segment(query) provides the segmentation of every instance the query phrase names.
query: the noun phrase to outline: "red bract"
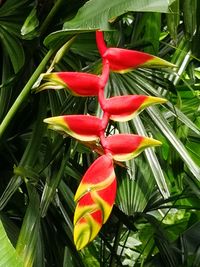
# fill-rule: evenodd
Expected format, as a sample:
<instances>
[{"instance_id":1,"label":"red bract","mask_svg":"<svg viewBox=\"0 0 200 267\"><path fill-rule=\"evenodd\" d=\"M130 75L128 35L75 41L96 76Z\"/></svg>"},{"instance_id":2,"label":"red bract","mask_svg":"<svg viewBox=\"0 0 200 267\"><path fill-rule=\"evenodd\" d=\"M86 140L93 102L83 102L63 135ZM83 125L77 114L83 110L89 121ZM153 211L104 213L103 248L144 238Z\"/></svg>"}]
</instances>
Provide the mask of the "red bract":
<instances>
[{"instance_id":1,"label":"red bract","mask_svg":"<svg viewBox=\"0 0 200 267\"><path fill-rule=\"evenodd\" d=\"M49 124L49 128L53 130L68 134L69 135L79 140L84 141L91 141L99 139L100 133L102 130L101 121L102 120L94 116L86 115L63 115L65 116L61 116L46 118L44 122Z\"/></svg>"},{"instance_id":2,"label":"red bract","mask_svg":"<svg viewBox=\"0 0 200 267\"><path fill-rule=\"evenodd\" d=\"M100 157L92 164L83 177L81 182L77 190L74 198L75 200L76 201L89 191L100 190L112 183L115 178L114 168L113 167L113 163L112 158L106 155L103 155Z\"/></svg>"},{"instance_id":3,"label":"red bract","mask_svg":"<svg viewBox=\"0 0 200 267\"><path fill-rule=\"evenodd\" d=\"M114 170L112 160L109 156L103 155L94 162L87 171L84 176L79 186L75 196L77 203L74 216L74 240L77 250L81 249L95 238L102 226L102 224L106 222L111 212L114 203L116 192L116 182Z\"/></svg>"},{"instance_id":4,"label":"red bract","mask_svg":"<svg viewBox=\"0 0 200 267\"><path fill-rule=\"evenodd\" d=\"M62 88L66 89L72 94L78 96L85 96L83 97L90 96L97 96L99 91L99 86L100 80L99 76L87 73L73 72L54 72L56 73L51 73L43 75L43 79L47 81L50 81L50 85L48 82L47 84L40 87L39 91L46 89L55 89L62 89Z\"/></svg>"},{"instance_id":5,"label":"red bract","mask_svg":"<svg viewBox=\"0 0 200 267\"><path fill-rule=\"evenodd\" d=\"M101 102L102 108L102 109L108 113L109 113L110 117L111 120L118 121L127 121L131 119L135 116L145 108L151 105L159 103L164 103L167 101L166 100L162 98L154 97L143 95L129 95L127 96L118 96L107 99L103 101L103 105Z\"/></svg>"},{"instance_id":6,"label":"red bract","mask_svg":"<svg viewBox=\"0 0 200 267\"><path fill-rule=\"evenodd\" d=\"M101 31L97 31L96 34L97 47L98 47L100 53L102 58L108 60L110 65L110 69L115 72L124 73L132 70L139 67L147 67L151 68L166 67L174 67L176 66L162 59L152 55L145 53L137 51L118 48L107 48L104 41L103 34Z\"/></svg>"},{"instance_id":7,"label":"red bract","mask_svg":"<svg viewBox=\"0 0 200 267\"><path fill-rule=\"evenodd\" d=\"M149 147L157 146L161 145L161 142L151 138L149 138L142 136L130 134L116 134L118 135L113 135L106 138L106 144L105 149L110 152L114 160L120 161L124 161L129 160L137 156L145 149Z\"/></svg>"}]
</instances>

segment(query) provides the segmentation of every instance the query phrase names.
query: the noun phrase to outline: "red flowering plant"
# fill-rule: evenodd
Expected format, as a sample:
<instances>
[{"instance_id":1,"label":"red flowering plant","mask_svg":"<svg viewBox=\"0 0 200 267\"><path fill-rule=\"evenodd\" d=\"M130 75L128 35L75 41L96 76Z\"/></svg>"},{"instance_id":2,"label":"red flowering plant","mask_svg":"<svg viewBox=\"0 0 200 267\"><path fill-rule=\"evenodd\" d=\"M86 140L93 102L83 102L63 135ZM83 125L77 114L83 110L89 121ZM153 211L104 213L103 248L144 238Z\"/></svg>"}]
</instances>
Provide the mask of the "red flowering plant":
<instances>
[{"instance_id":1,"label":"red flowering plant","mask_svg":"<svg viewBox=\"0 0 200 267\"><path fill-rule=\"evenodd\" d=\"M40 87L41 91L48 88L59 89L66 89L72 94L85 97L88 96L97 96L101 108L103 112L102 118L89 115L66 115L47 118L43 121L49 124L49 128L67 134L80 141L88 145L100 155L93 163L86 172L81 181L75 195L76 207L74 217L74 241L78 251L84 247L96 237L102 226L108 219L112 210L115 200L117 184L114 168L115 163L129 160L137 156L146 148L161 145L161 142L148 137L125 133L106 136L106 129L110 120L121 122L130 120L145 108L153 104L166 103L166 99L144 95L127 95L105 98L105 88L108 81L110 71L122 73L132 70L139 67L173 67L170 63L157 57L141 52L117 48L108 48L105 43L103 33L97 30L96 35L97 46L102 59L102 71L101 75L77 72L57 72L44 74L44 78L47 83Z\"/></svg>"}]
</instances>

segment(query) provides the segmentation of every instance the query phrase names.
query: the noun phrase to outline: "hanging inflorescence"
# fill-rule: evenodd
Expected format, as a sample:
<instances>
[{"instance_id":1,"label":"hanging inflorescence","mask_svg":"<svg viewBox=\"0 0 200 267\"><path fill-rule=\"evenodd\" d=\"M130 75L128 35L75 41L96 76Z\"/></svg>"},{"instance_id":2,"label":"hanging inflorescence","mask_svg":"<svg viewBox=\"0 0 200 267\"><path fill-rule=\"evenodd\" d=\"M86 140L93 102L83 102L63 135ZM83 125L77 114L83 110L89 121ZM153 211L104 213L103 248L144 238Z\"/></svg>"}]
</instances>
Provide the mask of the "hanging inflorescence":
<instances>
[{"instance_id":1,"label":"hanging inflorescence","mask_svg":"<svg viewBox=\"0 0 200 267\"><path fill-rule=\"evenodd\" d=\"M109 79L109 75L110 71L123 73L139 67L173 67L173 65L157 57L144 53L136 51L117 48L107 48L101 31L97 31L96 36L97 46L102 59L102 74L98 75L76 72L57 72L44 74L44 78L47 82L47 86L40 89L50 88L59 89L65 88L74 95L86 97L87 96L97 96L101 108L103 112L102 118L89 115L67 115L48 118L43 121L48 124L51 129L65 133L80 141L89 142L92 147L97 147L96 151L102 156L97 158L85 173L75 195L76 207L74 217L74 241L77 249L80 250L93 240L109 217L115 200L117 183L114 168L114 161L124 161L129 160L139 155L145 148L159 145L162 143L152 138L131 134L118 134L106 136L105 132L110 120L121 122L130 120L145 108L153 104L161 103L165 103L166 99L144 95L133 95L117 96L106 99L104 90ZM92 144L99 144L93 146Z\"/></svg>"}]
</instances>

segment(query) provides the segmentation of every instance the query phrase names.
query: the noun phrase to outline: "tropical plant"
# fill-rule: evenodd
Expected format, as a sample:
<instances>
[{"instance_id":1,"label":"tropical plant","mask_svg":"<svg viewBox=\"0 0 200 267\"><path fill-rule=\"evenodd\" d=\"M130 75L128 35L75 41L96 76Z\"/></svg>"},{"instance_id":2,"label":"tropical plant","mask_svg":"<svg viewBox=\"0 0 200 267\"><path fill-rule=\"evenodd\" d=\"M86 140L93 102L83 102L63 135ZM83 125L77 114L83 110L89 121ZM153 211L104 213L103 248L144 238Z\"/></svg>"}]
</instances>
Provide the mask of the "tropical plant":
<instances>
[{"instance_id":1,"label":"tropical plant","mask_svg":"<svg viewBox=\"0 0 200 267\"><path fill-rule=\"evenodd\" d=\"M118 0L110 2L103 0L77 1L58 1L4 0L0 5L1 78L0 93L0 159L1 190L0 203L1 212L0 235L1 244L0 253L0 266L163 266L199 266L200 252L199 223L199 181L200 177L199 140L199 29L200 21L199 17L200 5L197 0L171 1L154 1ZM101 119L109 109L113 99L119 99L112 105L122 105L126 95L138 95L169 100L161 105L146 107L144 111L126 122L107 120L102 131L110 137L110 146L120 143L125 135L130 138L123 148L127 148L133 134L154 138L162 142L162 146L153 149L149 148L137 157L122 164L116 161L115 173L118 185L116 199L110 216L93 241L82 250L77 251L73 239L73 218L80 204L75 208L74 196L82 177L90 177L91 167L96 174L103 172L106 176L110 170L105 161L112 165L112 160L104 155L96 159L105 149L90 140L78 142L68 135L74 135L69 124L79 127L86 123L85 131L89 135L101 126ZM100 102L98 82L103 77L101 60L105 53L96 46L95 33L97 29L102 30L108 47L113 47L139 51L157 56L178 66L172 70L156 68L151 70L144 65L125 74L119 74L109 70L109 80L105 79L101 96L107 97ZM55 117L65 119L69 127L50 125L55 129L65 133L64 138L57 132L48 130L43 120L49 123ZM80 96L80 87L85 84L84 98ZM112 70L117 66L109 62ZM79 235L84 232L79 228ZM119 142L118 136L123 137Z\"/></svg>"}]
</instances>

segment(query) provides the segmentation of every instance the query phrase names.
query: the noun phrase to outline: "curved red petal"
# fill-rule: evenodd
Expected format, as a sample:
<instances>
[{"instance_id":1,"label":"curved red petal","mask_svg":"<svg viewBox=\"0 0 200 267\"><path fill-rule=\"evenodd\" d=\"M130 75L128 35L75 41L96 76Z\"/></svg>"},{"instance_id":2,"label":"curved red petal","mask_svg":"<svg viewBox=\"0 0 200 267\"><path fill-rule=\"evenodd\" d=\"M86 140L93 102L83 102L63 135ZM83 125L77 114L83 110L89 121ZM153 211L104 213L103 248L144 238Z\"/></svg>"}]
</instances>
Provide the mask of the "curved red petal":
<instances>
[{"instance_id":1,"label":"curved red petal","mask_svg":"<svg viewBox=\"0 0 200 267\"><path fill-rule=\"evenodd\" d=\"M90 214L91 216L95 221L97 223L100 225L104 224L103 223L102 216L102 211L100 210L96 210L98 211L95 211Z\"/></svg>"},{"instance_id":2,"label":"curved red petal","mask_svg":"<svg viewBox=\"0 0 200 267\"><path fill-rule=\"evenodd\" d=\"M118 48L108 48L103 56L104 58L108 60L110 65L110 69L113 71L119 72L123 71L122 72L129 70L131 70L137 68L142 65L148 61L153 59L155 57L149 54L133 50L130 50Z\"/></svg>"},{"instance_id":3,"label":"curved red petal","mask_svg":"<svg viewBox=\"0 0 200 267\"><path fill-rule=\"evenodd\" d=\"M93 162L93 163L89 168L84 175L75 195L75 199L76 201L82 197L82 196L88 192L96 190L100 190L106 187L112 183L115 178L113 163L112 159L108 156L107 155L103 155Z\"/></svg>"},{"instance_id":4,"label":"curved red petal","mask_svg":"<svg viewBox=\"0 0 200 267\"><path fill-rule=\"evenodd\" d=\"M90 192L86 192L88 193L84 195L84 196L80 198L77 204L74 215L74 224L76 224L79 219L82 218L87 214L92 212L98 209L99 209L99 207L95 202L92 197Z\"/></svg>"},{"instance_id":5,"label":"curved red petal","mask_svg":"<svg viewBox=\"0 0 200 267\"><path fill-rule=\"evenodd\" d=\"M99 139L100 134L103 128L102 127L102 120L94 116L86 115L64 115L62 116L52 117L44 119L44 122L49 124L49 127L53 130L68 134L73 137L79 140L84 141L93 141Z\"/></svg>"},{"instance_id":6,"label":"curved red petal","mask_svg":"<svg viewBox=\"0 0 200 267\"><path fill-rule=\"evenodd\" d=\"M119 134L117 135L113 135L106 138L105 147L105 149L111 153L114 160L121 161L125 161L133 158L139 155L144 149L152 146L156 146L161 145L161 142L154 139L136 135L130 134Z\"/></svg>"},{"instance_id":7,"label":"curved red petal","mask_svg":"<svg viewBox=\"0 0 200 267\"><path fill-rule=\"evenodd\" d=\"M89 135L99 136L99 134L102 129L101 123L101 119L98 118L94 116L86 115L67 115L63 116L63 118L66 123L71 131L84 136L91 136Z\"/></svg>"},{"instance_id":8,"label":"curved red petal","mask_svg":"<svg viewBox=\"0 0 200 267\"><path fill-rule=\"evenodd\" d=\"M102 189L97 191L97 193L99 196L101 198L111 206L114 204L116 192L117 184L116 179L114 179L112 183L109 186L109 187Z\"/></svg>"},{"instance_id":9,"label":"curved red petal","mask_svg":"<svg viewBox=\"0 0 200 267\"><path fill-rule=\"evenodd\" d=\"M92 74L88 73L74 72L57 72L59 73L55 73L59 78L60 79L65 83L69 90L71 90L73 94L81 96L94 96L98 95L99 90L99 86L100 80L99 76Z\"/></svg>"},{"instance_id":10,"label":"curved red petal","mask_svg":"<svg viewBox=\"0 0 200 267\"><path fill-rule=\"evenodd\" d=\"M111 176L113 173L113 162L111 158L106 155L102 155L102 156L95 160L93 163L89 168L83 177L82 181L80 182L82 183L97 184L103 181L107 178Z\"/></svg>"},{"instance_id":11,"label":"curved red petal","mask_svg":"<svg viewBox=\"0 0 200 267\"><path fill-rule=\"evenodd\" d=\"M87 194L80 198L78 204L80 207L83 206L93 205L94 204L94 200L93 200L91 195L89 191L88 194Z\"/></svg>"},{"instance_id":12,"label":"curved red petal","mask_svg":"<svg viewBox=\"0 0 200 267\"><path fill-rule=\"evenodd\" d=\"M127 96L118 96L110 98L105 100L104 105L102 108L107 112L110 114L110 118L111 120L122 121L126 121L134 117L140 110L140 108L146 99L148 97L144 95L129 95Z\"/></svg>"},{"instance_id":13,"label":"curved red petal","mask_svg":"<svg viewBox=\"0 0 200 267\"><path fill-rule=\"evenodd\" d=\"M140 145L144 137L138 135L128 134L117 134L115 135L114 135L107 137L106 144L106 148L113 154L123 154L130 153L136 150Z\"/></svg>"},{"instance_id":14,"label":"curved red petal","mask_svg":"<svg viewBox=\"0 0 200 267\"><path fill-rule=\"evenodd\" d=\"M109 62L110 68L112 71L122 73L127 72L139 67L148 67L152 68L165 67L176 67L175 65L158 57L142 52L137 51L133 50L129 50L120 48L107 48L107 49L103 55L103 59L107 59Z\"/></svg>"}]
</instances>

